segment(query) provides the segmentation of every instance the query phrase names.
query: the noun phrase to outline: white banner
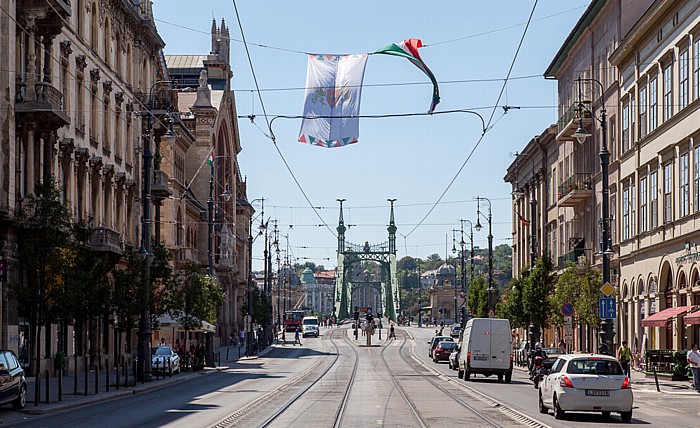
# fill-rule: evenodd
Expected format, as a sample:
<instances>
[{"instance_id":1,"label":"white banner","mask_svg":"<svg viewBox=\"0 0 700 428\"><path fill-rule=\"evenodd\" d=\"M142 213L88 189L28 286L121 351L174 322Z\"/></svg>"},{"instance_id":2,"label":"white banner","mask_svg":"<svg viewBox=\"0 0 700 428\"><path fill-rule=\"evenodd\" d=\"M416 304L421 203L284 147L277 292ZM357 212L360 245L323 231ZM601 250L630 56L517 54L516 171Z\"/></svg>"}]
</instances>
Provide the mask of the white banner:
<instances>
[{"instance_id":1,"label":"white banner","mask_svg":"<svg viewBox=\"0 0 700 428\"><path fill-rule=\"evenodd\" d=\"M359 118L355 117L350 118L346 117L359 115L361 91L367 56L366 54L348 55L318 55L310 54L308 60L305 101L302 125L299 138L299 142L326 147L339 147L358 142L359 131Z\"/></svg>"}]
</instances>

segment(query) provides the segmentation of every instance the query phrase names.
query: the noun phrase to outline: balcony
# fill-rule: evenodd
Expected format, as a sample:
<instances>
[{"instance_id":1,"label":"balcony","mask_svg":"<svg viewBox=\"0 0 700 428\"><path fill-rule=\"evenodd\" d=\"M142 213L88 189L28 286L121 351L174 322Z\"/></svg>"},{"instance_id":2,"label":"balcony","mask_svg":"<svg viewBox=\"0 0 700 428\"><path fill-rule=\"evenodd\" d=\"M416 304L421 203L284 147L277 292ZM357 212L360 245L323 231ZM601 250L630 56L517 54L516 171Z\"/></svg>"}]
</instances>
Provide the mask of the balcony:
<instances>
[{"instance_id":1,"label":"balcony","mask_svg":"<svg viewBox=\"0 0 700 428\"><path fill-rule=\"evenodd\" d=\"M178 248L171 249L174 255L174 259L178 262L189 262L187 261L198 262L198 250L192 247L180 247Z\"/></svg>"},{"instance_id":2,"label":"balcony","mask_svg":"<svg viewBox=\"0 0 700 428\"><path fill-rule=\"evenodd\" d=\"M122 244L120 238L120 234L116 231L106 227L102 226L94 229L90 244L93 251L98 253L102 253L110 257L120 258L122 254Z\"/></svg>"},{"instance_id":3,"label":"balcony","mask_svg":"<svg viewBox=\"0 0 700 428\"><path fill-rule=\"evenodd\" d=\"M54 131L70 123L70 119L63 108L63 94L49 83L45 82L36 82L32 88L27 88L25 83L17 83L17 94L16 98L15 111L20 122L30 122L38 124L41 130L46 131Z\"/></svg>"},{"instance_id":4,"label":"balcony","mask_svg":"<svg viewBox=\"0 0 700 428\"><path fill-rule=\"evenodd\" d=\"M567 141L576 140L572 136L579 126L580 108L578 104L574 104L558 119L558 128L557 141ZM583 117L583 125L585 128L590 129L592 122L591 113L585 106L582 113Z\"/></svg>"},{"instance_id":5,"label":"balcony","mask_svg":"<svg viewBox=\"0 0 700 428\"><path fill-rule=\"evenodd\" d=\"M155 170L154 173L154 177L151 194L154 200L162 200L170 197L173 193L169 187L168 182L169 178L167 174L161 170Z\"/></svg>"},{"instance_id":6,"label":"balcony","mask_svg":"<svg viewBox=\"0 0 700 428\"><path fill-rule=\"evenodd\" d=\"M573 263L576 267L581 268L586 268L588 263L592 262L592 250L583 248L575 248L570 251L558 257L558 269L561 270L568 268L569 263Z\"/></svg>"},{"instance_id":7,"label":"balcony","mask_svg":"<svg viewBox=\"0 0 700 428\"><path fill-rule=\"evenodd\" d=\"M562 185L558 186L557 193L557 204L561 207L575 207L584 201L593 196L593 190L592 173L576 173L567 179Z\"/></svg>"}]
</instances>

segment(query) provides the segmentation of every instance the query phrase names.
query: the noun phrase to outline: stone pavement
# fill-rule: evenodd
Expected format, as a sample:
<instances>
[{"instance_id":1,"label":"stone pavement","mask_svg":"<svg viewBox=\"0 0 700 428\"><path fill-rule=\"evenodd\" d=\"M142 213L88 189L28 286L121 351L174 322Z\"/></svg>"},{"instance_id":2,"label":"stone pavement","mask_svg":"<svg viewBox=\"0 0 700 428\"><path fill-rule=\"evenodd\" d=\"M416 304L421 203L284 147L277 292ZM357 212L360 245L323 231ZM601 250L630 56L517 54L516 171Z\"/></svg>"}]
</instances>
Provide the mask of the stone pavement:
<instances>
[{"instance_id":1,"label":"stone pavement","mask_svg":"<svg viewBox=\"0 0 700 428\"><path fill-rule=\"evenodd\" d=\"M45 378L39 377L40 398L39 404L35 406L35 389L37 385L36 377L27 377L27 400L26 407L21 412L32 414L45 414L87 405L94 403L167 387L174 384L210 374L218 370L225 370L240 359L245 359L245 347L231 346L221 346L214 351L219 352L220 360L217 367L209 367L196 371L186 371L170 376L154 376L154 380L146 383L134 382L133 374L129 373L129 386L123 386L124 378L120 379L120 388L116 389L116 379L114 367L110 370L109 387L107 391L107 381L104 370L98 373L97 380L97 393L95 386L96 382L95 371L89 371L87 379L87 389L84 375L80 374L76 377L72 372L62 377L61 385L62 393L61 401L59 401L59 383L56 377L50 377L48 388L48 404ZM270 351L273 347L269 347L256 355L249 358L257 358Z\"/></svg>"}]
</instances>

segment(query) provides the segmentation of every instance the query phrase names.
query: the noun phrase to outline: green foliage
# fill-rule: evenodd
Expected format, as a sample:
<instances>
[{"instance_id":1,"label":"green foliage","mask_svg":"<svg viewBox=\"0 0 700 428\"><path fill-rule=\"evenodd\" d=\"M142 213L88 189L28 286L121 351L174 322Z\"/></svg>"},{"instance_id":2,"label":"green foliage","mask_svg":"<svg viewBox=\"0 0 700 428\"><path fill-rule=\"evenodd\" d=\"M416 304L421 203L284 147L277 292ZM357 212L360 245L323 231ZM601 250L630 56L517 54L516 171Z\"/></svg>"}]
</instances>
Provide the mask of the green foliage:
<instances>
[{"instance_id":1,"label":"green foliage","mask_svg":"<svg viewBox=\"0 0 700 428\"><path fill-rule=\"evenodd\" d=\"M125 249L123 257L125 262L126 267L122 269L115 269L113 273L113 286L111 299L112 307L112 311L115 315L115 328L122 333L136 327L136 319L141 310L141 304L143 301L140 297L142 292L145 288L143 286L143 260L132 246L128 245Z\"/></svg>"},{"instance_id":2,"label":"green foliage","mask_svg":"<svg viewBox=\"0 0 700 428\"><path fill-rule=\"evenodd\" d=\"M523 285L522 292L523 308L524 312L533 324L543 327L548 325L551 313L552 304L550 298L554 292L556 280L551 260L547 255L537 260L534 268L529 271L527 277L522 278Z\"/></svg>"},{"instance_id":3,"label":"green foliage","mask_svg":"<svg viewBox=\"0 0 700 428\"><path fill-rule=\"evenodd\" d=\"M158 319L170 309L173 303L173 297L176 288L175 277L172 266L172 254L168 251L163 242L159 242L152 245L151 251L153 256L150 267L151 294L149 299L151 320L154 326L158 326Z\"/></svg>"},{"instance_id":4,"label":"green foliage","mask_svg":"<svg viewBox=\"0 0 700 428\"><path fill-rule=\"evenodd\" d=\"M513 278L510 282L505 294L506 301L504 303L497 305L497 317L509 319L512 327L516 328L528 326L530 321L524 309L523 291L525 280L522 276L518 278Z\"/></svg>"},{"instance_id":5,"label":"green foliage","mask_svg":"<svg viewBox=\"0 0 700 428\"><path fill-rule=\"evenodd\" d=\"M200 265L194 262L188 262L178 273L176 279L176 286L173 291L171 303L171 311L173 315L180 323L187 332L201 327L201 321L207 321L211 323L216 323L217 317L217 309L224 303L224 294L215 279L200 272Z\"/></svg>"},{"instance_id":6,"label":"green foliage","mask_svg":"<svg viewBox=\"0 0 700 428\"><path fill-rule=\"evenodd\" d=\"M263 290L256 287L252 290L253 311L252 316L253 322L261 325L265 325L271 321L272 313L272 306Z\"/></svg>"},{"instance_id":7,"label":"green foliage","mask_svg":"<svg viewBox=\"0 0 700 428\"><path fill-rule=\"evenodd\" d=\"M559 309L564 303L571 303L574 309L576 318L581 325L586 324L596 328L600 328L600 320L598 316L598 299L600 296L600 288L602 284L602 276L600 272L587 267L583 275L579 274L578 268L573 263L557 278L556 290L551 299L553 320L558 323L562 323L563 319Z\"/></svg>"},{"instance_id":8,"label":"green foliage","mask_svg":"<svg viewBox=\"0 0 700 428\"><path fill-rule=\"evenodd\" d=\"M486 280L481 276L475 278L469 289L469 292L467 296L467 304L468 308L471 312L473 317L479 318L488 317L488 294Z\"/></svg>"},{"instance_id":9,"label":"green foliage","mask_svg":"<svg viewBox=\"0 0 700 428\"><path fill-rule=\"evenodd\" d=\"M414 272L416 269L417 265L416 261L413 257L407 256L404 257L397 261L397 270L402 271L410 272Z\"/></svg>"}]
</instances>

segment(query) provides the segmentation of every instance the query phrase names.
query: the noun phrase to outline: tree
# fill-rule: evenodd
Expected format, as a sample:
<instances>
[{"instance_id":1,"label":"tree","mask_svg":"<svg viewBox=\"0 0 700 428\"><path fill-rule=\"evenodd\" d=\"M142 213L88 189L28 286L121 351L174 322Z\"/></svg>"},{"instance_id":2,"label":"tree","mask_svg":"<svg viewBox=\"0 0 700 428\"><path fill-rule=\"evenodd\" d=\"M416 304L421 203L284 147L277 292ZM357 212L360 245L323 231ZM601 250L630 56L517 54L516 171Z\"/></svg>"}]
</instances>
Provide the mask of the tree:
<instances>
[{"instance_id":1,"label":"tree","mask_svg":"<svg viewBox=\"0 0 700 428\"><path fill-rule=\"evenodd\" d=\"M564 321L559 309L563 304L568 303L572 304L577 319L580 325L588 325L594 328L600 328L600 319L598 316L598 300L600 293L599 289L602 283L602 276L599 271L591 269L588 265L582 276L577 268L572 262L558 278L556 285L556 290L551 299L553 308L553 319L560 323Z\"/></svg>"},{"instance_id":2,"label":"tree","mask_svg":"<svg viewBox=\"0 0 700 428\"><path fill-rule=\"evenodd\" d=\"M515 328L523 327L527 327L529 323L529 319L523 307L523 294L524 280L522 276L521 277L512 279L509 284L510 287L505 291L505 302L498 304L496 312L498 317L509 319L511 326Z\"/></svg>"},{"instance_id":3,"label":"tree","mask_svg":"<svg viewBox=\"0 0 700 428\"><path fill-rule=\"evenodd\" d=\"M488 294L486 280L480 276L475 278L470 287L467 299L467 304L472 313L472 316L478 318L483 318L488 316Z\"/></svg>"},{"instance_id":4,"label":"tree","mask_svg":"<svg viewBox=\"0 0 700 428\"><path fill-rule=\"evenodd\" d=\"M150 268L151 294L149 300L151 306L149 310L152 325L157 328L159 323L158 319L167 312L172 306L176 285L172 265L172 253L168 251L163 242L156 242L152 247L153 258Z\"/></svg>"},{"instance_id":5,"label":"tree","mask_svg":"<svg viewBox=\"0 0 700 428\"><path fill-rule=\"evenodd\" d=\"M550 297L554 292L554 287L556 280L553 270L553 265L550 257L544 256L536 261L534 268L529 271L526 278L523 279L523 309L532 324L542 327L549 323L551 312L551 301Z\"/></svg>"},{"instance_id":6,"label":"tree","mask_svg":"<svg viewBox=\"0 0 700 428\"><path fill-rule=\"evenodd\" d=\"M32 370L36 373L41 361L41 351L40 328L58 313L59 297L63 291L63 268L66 261L65 255L70 241L71 217L69 209L60 202L60 194L51 177L36 185L34 194L29 194L14 220L14 225L17 235L17 279L10 283L10 288L18 303L20 312L29 315L31 336L34 340L34 345L30 347L30 359L35 359L36 363Z\"/></svg>"},{"instance_id":7,"label":"tree","mask_svg":"<svg viewBox=\"0 0 700 428\"><path fill-rule=\"evenodd\" d=\"M117 348L121 351L121 333L134 329L137 325L136 320L140 313L143 301L140 297L144 286L143 281L144 265L143 260L135 249L131 245L127 245L124 252L123 257L125 263L125 267L121 269L115 269L113 273L113 283L111 299L111 312L114 313L114 326L118 333Z\"/></svg>"},{"instance_id":8,"label":"tree","mask_svg":"<svg viewBox=\"0 0 700 428\"><path fill-rule=\"evenodd\" d=\"M176 286L172 296L171 305L171 311L173 316L182 326L185 331L185 340L187 340L188 332L200 328L203 321L216 323L218 308L224 303L224 294L214 278L200 272L200 265L194 262L188 262L178 273L176 279Z\"/></svg>"}]
</instances>

